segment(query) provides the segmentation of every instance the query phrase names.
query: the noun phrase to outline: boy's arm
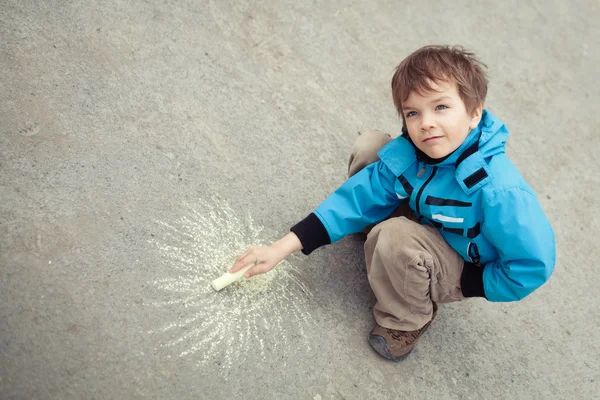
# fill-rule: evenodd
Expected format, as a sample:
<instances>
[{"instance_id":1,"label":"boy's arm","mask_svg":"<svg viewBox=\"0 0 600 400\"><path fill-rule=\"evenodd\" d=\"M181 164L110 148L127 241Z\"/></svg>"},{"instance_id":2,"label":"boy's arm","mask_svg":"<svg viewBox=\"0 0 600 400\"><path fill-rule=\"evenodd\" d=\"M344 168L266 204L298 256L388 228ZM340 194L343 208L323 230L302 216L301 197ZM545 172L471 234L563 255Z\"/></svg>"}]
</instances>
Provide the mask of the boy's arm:
<instances>
[{"instance_id":1,"label":"boy's arm","mask_svg":"<svg viewBox=\"0 0 600 400\"><path fill-rule=\"evenodd\" d=\"M318 247L335 242L347 235L358 232L370 225L379 222L391 214L398 206L400 201L395 193L394 188L396 177L383 162L379 161L366 167L350 178L324 201L315 211L290 229L299 237L303 247L302 252L308 255Z\"/></svg>"},{"instance_id":2,"label":"boy's arm","mask_svg":"<svg viewBox=\"0 0 600 400\"><path fill-rule=\"evenodd\" d=\"M521 188L513 188L497 193L484 203L484 220L482 231L488 241L498 249L499 259L488 263L482 269L466 262L461 281L465 297L484 295L488 300L497 302L521 300L547 281L554 269L556 258L555 240L553 230L534 194ZM478 273L482 278L477 278Z\"/></svg>"}]
</instances>

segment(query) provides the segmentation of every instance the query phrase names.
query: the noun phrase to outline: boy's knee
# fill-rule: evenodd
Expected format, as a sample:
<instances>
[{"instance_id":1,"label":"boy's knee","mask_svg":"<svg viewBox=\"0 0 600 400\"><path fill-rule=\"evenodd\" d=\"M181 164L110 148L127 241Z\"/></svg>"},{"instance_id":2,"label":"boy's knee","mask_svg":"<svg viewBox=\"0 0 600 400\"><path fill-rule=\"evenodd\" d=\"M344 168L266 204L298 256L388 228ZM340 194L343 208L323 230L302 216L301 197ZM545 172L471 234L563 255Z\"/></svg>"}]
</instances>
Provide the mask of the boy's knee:
<instances>
[{"instance_id":1,"label":"boy's knee","mask_svg":"<svg viewBox=\"0 0 600 400\"><path fill-rule=\"evenodd\" d=\"M373 228L367 237L367 241L371 242L376 241L376 246L381 250L387 252L395 252L402 251L406 246L409 243L416 239L416 229L419 225L405 217L398 217L389 219L378 224Z\"/></svg>"},{"instance_id":2,"label":"boy's knee","mask_svg":"<svg viewBox=\"0 0 600 400\"><path fill-rule=\"evenodd\" d=\"M379 131L367 131L360 135L352 147L352 153L348 162L348 177L350 177L368 165L380 160L377 154L392 138L386 133Z\"/></svg>"},{"instance_id":3,"label":"boy's knee","mask_svg":"<svg viewBox=\"0 0 600 400\"><path fill-rule=\"evenodd\" d=\"M381 131L366 131L360 135L358 139L354 143L350 157L348 167L348 176L350 177L368 165L373 163L379 160L377 153L382 148L391 140L391 136Z\"/></svg>"},{"instance_id":4,"label":"boy's knee","mask_svg":"<svg viewBox=\"0 0 600 400\"><path fill-rule=\"evenodd\" d=\"M376 130L370 130L362 132L355 142L353 148L353 153L363 153L376 154L382 148L391 140L391 136L384 132Z\"/></svg>"},{"instance_id":5,"label":"boy's knee","mask_svg":"<svg viewBox=\"0 0 600 400\"><path fill-rule=\"evenodd\" d=\"M384 138L388 138L392 137L387 133L379 130L373 129L375 130L368 130L364 131L359 134L359 139L362 138L369 138L369 140L380 138L383 140Z\"/></svg>"}]
</instances>

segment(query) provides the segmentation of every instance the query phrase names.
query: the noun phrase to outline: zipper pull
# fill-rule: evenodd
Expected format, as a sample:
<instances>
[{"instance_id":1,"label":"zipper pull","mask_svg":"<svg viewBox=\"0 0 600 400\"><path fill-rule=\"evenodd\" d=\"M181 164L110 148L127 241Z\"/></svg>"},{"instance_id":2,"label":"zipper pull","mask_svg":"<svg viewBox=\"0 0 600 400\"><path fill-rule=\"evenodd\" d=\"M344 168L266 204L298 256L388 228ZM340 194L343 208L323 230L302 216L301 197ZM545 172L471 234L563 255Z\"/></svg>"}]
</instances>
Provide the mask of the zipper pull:
<instances>
[{"instance_id":1,"label":"zipper pull","mask_svg":"<svg viewBox=\"0 0 600 400\"><path fill-rule=\"evenodd\" d=\"M427 167L427 166L424 162L423 165L421 169L419 171L417 175L418 178L421 178L425 172Z\"/></svg>"}]
</instances>

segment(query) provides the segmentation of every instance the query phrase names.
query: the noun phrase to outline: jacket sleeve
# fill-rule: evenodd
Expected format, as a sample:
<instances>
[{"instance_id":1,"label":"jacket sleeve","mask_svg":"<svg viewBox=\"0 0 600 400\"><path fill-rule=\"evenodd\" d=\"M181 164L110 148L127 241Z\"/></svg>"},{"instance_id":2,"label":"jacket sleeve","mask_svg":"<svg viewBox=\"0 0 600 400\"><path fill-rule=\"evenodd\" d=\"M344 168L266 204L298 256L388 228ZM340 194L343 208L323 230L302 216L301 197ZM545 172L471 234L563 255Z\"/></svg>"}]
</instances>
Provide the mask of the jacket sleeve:
<instances>
[{"instance_id":1,"label":"jacket sleeve","mask_svg":"<svg viewBox=\"0 0 600 400\"><path fill-rule=\"evenodd\" d=\"M484 222L482 226L482 232L491 244L495 246L499 254L499 259L485 265L482 278L485 296L488 300L496 302L516 301L524 298L547 281L554 270L556 258L555 238L553 230L536 197L532 192L519 188L513 188L497 193L490 199L484 202Z\"/></svg>"},{"instance_id":2,"label":"jacket sleeve","mask_svg":"<svg viewBox=\"0 0 600 400\"><path fill-rule=\"evenodd\" d=\"M324 226L332 244L347 235L358 232L370 225L379 222L390 215L399 205L400 201L397 196L394 189L396 177L383 162L379 161L368 166L351 177L322 203L318 206L314 213Z\"/></svg>"}]
</instances>

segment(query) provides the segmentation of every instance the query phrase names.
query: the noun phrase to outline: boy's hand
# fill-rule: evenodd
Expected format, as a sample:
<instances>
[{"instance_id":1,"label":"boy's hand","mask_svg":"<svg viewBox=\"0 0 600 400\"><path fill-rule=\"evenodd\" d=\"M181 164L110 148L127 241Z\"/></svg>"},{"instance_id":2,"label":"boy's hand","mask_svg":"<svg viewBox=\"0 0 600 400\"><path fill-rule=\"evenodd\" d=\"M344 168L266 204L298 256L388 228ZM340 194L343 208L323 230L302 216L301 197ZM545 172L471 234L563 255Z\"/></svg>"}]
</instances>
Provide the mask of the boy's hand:
<instances>
[{"instance_id":1,"label":"boy's hand","mask_svg":"<svg viewBox=\"0 0 600 400\"><path fill-rule=\"evenodd\" d=\"M271 270L280 262L295 252L302 249L302 245L297 236L292 231L285 236L270 246L264 247L251 247L238 257L228 271L233 273L249 265L256 264L254 267L249 269L243 276L247 278L255 275L265 273Z\"/></svg>"},{"instance_id":2,"label":"boy's hand","mask_svg":"<svg viewBox=\"0 0 600 400\"><path fill-rule=\"evenodd\" d=\"M285 258L285 256L269 245L268 247L251 247L238 257L227 272L234 273L248 265L257 264L248 270L244 275L245 278L260 274L265 273L271 270L281 261Z\"/></svg>"}]
</instances>

